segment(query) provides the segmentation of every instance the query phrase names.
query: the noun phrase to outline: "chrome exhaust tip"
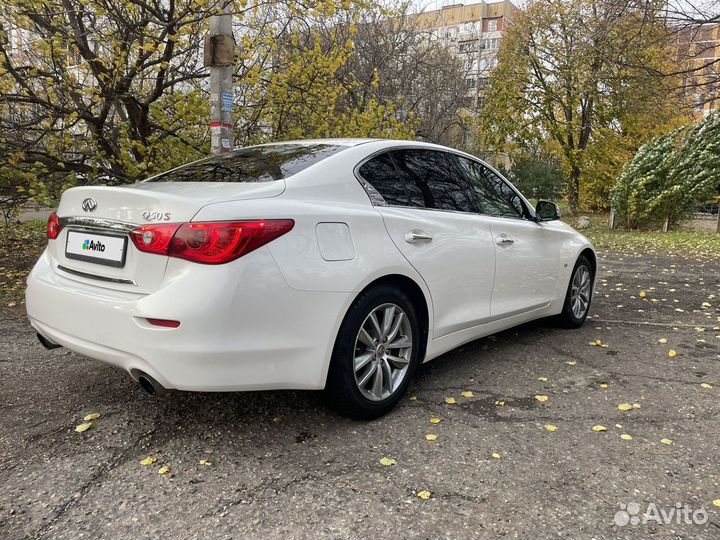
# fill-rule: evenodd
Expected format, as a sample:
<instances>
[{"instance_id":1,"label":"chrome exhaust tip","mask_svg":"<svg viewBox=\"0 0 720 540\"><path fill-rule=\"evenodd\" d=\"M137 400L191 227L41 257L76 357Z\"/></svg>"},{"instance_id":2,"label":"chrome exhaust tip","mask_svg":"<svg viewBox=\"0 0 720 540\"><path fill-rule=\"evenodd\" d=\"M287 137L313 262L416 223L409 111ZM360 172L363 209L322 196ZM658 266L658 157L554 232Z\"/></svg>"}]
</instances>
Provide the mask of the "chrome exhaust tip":
<instances>
[{"instance_id":1,"label":"chrome exhaust tip","mask_svg":"<svg viewBox=\"0 0 720 540\"><path fill-rule=\"evenodd\" d=\"M167 394L168 390L159 383L152 377L144 373L138 373L137 380L140 386L148 395L155 396L161 396Z\"/></svg>"},{"instance_id":2,"label":"chrome exhaust tip","mask_svg":"<svg viewBox=\"0 0 720 540\"><path fill-rule=\"evenodd\" d=\"M62 346L50 340L44 336L39 333L36 333L37 337L42 346L48 350L52 350L54 349L61 348Z\"/></svg>"}]
</instances>

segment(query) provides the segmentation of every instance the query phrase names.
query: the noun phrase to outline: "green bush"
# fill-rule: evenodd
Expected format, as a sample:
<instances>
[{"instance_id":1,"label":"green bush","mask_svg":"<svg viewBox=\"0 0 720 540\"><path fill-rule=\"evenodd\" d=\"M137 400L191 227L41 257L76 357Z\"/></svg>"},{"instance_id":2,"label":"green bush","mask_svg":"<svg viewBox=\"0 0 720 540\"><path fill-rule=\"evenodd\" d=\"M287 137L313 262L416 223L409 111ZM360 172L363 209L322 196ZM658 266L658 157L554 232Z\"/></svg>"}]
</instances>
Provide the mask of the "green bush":
<instances>
[{"instance_id":1,"label":"green bush","mask_svg":"<svg viewBox=\"0 0 720 540\"><path fill-rule=\"evenodd\" d=\"M715 113L695 126L680 128L641 147L620 175L612 193L612 203L620 220L628 227L633 229L658 225L666 221L671 227L690 215L697 205L717 195L720 184L720 114Z\"/></svg>"}]
</instances>

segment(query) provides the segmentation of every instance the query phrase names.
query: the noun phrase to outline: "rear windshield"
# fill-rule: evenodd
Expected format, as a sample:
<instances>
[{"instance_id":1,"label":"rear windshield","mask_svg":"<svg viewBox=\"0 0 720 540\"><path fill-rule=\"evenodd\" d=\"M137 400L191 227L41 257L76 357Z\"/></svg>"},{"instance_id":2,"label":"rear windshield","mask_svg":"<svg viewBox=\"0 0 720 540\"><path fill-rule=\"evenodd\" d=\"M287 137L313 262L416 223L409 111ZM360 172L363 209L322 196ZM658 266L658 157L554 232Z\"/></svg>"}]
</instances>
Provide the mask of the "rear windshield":
<instances>
[{"instance_id":1,"label":"rear windshield","mask_svg":"<svg viewBox=\"0 0 720 540\"><path fill-rule=\"evenodd\" d=\"M311 144L307 145L291 144L280 144L251 147L246 148L200 160L150 178L146 182L264 182L285 179L348 147L347 146L324 144Z\"/></svg>"}]
</instances>

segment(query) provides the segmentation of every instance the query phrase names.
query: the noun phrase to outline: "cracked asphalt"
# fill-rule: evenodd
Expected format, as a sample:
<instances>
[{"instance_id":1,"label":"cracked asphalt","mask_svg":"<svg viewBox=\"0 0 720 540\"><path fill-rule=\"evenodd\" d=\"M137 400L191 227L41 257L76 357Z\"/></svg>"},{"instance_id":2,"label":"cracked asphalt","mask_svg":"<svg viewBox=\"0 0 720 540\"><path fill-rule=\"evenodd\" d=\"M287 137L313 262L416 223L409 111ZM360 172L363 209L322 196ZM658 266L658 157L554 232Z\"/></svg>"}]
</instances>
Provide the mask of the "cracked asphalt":
<instances>
[{"instance_id":1,"label":"cracked asphalt","mask_svg":"<svg viewBox=\"0 0 720 540\"><path fill-rule=\"evenodd\" d=\"M712 503L720 497L720 368L720 262L619 253L603 253L591 318L581 330L562 330L543 320L472 343L423 367L398 409L380 420L364 424L341 418L326 408L318 392L268 392L225 394L174 393L158 399L145 396L125 372L62 350L48 352L39 347L20 307L0 312L0 538L328 538L484 538L488 537L661 538L720 538L720 508ZM619 526L613 520L622 505L637 502L642 514L651 503L667 515L678 503L706 511L704 523L649 522ZM92 411L103 414L89 431L77 434L73 429ZM617 408L622 402L641 405L625 413ZM158 462L144 467L138 462L151 455ZM382 456L397 460L391 467L379 464ZM416 496L422 489L432 492L428 501ZM425 434L438 434L436 442L427 442ZM163 464L171 468L166 475L157 474ZM605 347L588 344L598 339Z\"/></svg>"}]
</instances>

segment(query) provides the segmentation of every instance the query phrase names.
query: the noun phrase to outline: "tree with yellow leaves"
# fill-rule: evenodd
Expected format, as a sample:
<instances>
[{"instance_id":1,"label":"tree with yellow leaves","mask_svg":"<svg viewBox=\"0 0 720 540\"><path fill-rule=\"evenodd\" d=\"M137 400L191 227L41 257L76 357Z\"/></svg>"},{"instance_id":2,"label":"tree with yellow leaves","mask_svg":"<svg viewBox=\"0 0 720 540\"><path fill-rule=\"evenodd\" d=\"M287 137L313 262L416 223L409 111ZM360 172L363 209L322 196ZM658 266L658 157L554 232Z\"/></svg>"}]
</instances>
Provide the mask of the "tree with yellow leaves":
<instances>
[{"instance_id":1,"label":"tree with yellow leaves","mask_svg":"<svg viewBox=\"0 0 720 540\"><path fill-rule=\"evenodd\" d=\"M69 184L94 182L113 183L130 182L200 157L208 152L208 101L205 69L202 65L202 41L211 12L207 0L8 0L0 17L0 180L11 191L55 197ZM242 145L294 137L367 136L409 137L415 133L413 116L399 113L397 103L371 92L358 103L347 98L357 84L344 69L355 49L351 39L321 42L317 28L342 20L352 24L359 10L370 6L365 0L275 0L261 4L238 0L231 4L237 41L235 99L237 140Z\"/></svg>"},{"instance_id":2,"label":"tree with yellow leaves","mask_svg":"<svg viewBox=\"0 0 720 540\"><path fill-rule=\"evenodd\" d=\"M561 160L566 174L568 201L572 210L577 212L581 203L581 194L586 194L594 207L603 207L612 182L624 163L647 138L673 129L683 111L679 81L664 75L669 60L672 56L671 44L672 34L665 26L662 17L663 3L610 0L534 0L515 19L504 40L499 55L499 65L492 75L481 129L483 137L500 149L544 144ZM592 191L600 194L602 201L592 200ZM592 181L598 184L591 191Z\"/></svg>"}]
</instances>

